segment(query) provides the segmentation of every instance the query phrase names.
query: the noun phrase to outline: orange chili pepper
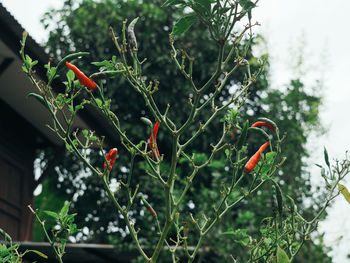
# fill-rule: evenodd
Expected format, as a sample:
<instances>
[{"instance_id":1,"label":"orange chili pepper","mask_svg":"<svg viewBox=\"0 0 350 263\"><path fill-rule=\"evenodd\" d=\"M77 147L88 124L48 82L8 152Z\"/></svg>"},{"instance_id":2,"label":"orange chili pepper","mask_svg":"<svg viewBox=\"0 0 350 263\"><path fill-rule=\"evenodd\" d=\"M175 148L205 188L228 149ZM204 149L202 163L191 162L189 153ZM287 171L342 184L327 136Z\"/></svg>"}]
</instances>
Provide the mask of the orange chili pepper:
<instances>
[{"instance_id":1,"label":"orange chili pepper","mask_svg":"<svg viewBox=\"0 0 350 263\"><path fill-rule=\"evenodd\" d=\"M260 121L255 123L250 127L258 127L263 126L273 131L274 131L274 127L270 124L265 122Z\"/></svg>"},{"instance_id":2,"label":"orange chili pepper","mask_svg":"<svg viewBox=\"0 0 350 263\"><path fill-rule=\"evenodd\" d=\"M244 168L245 171L249 173L254 169L260 158L261 154L266 148L269 144L269 142L264 143L259 149L249 160L246 164Z\"/></svg>"},{"instance_id":3,"label":"orange chili pepper","mask_svg":"<svg viewBox=\"0 0 350 263\"><path fill-rule=\"evenodd\" d=\"M72 70L79 81L80 84L86 87L91 90L93 90L97 88L97 84L89 78L74 65L69 63L70 62L66 62L66 66Z\"/></svg>"},{"instance_id":4,"label":"orange chili pepper","mask_svg":"<svg viewBox=\"0 0 350 263\"><path fill-rule=\"evenodd\" d=\"M113 166L117 156L118 150L117 148L114 148L110 150L106 157L106 159L109 163L109 167L108 168L110 172L112 168L112 166ZM107 164L108 163L104 162L104 171L107 168Z\"/></svg>"},{"instance_id":5,"label":"orange chili pepper","mask_svg":"<svg viewBox=\"0 0 350 263\"><path fill-rule=\"evenodd\" d=\"M157 121L153 129L152 135L150 137L150 141L149 143L151 150L153 158L154 160L155 158L155 153L153 149L153 139L154 137L154 141L155 149L158 159L160 156L157 145L156 141L156 137L158 130L159 126L159 122Z\"/></svg>"}]
</instances>

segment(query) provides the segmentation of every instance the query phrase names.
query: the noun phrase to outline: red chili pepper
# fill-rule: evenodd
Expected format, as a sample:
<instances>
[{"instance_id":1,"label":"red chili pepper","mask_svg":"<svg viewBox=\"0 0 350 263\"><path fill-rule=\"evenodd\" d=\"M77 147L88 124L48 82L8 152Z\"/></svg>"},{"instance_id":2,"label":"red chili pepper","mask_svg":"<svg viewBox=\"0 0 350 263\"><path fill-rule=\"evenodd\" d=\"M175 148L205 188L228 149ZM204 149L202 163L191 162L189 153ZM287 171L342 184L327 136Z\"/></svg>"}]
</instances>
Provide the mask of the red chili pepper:
<instances>
[{"instance_id":1,"label":"red chili pepper","mask_svg":"<svg viewBox=\"0 0 350 263\"><path fill-rule=\"evenodd\" d=\"M80 84L86 87L91 90L93 90L97 88L97 84L90 79L74 65L69 63L70 62L66 62L66 66L72 70L79 81Z\"/></svg>"},{"instance_id":2,"label":"red chili pepper","mask_svg":"<svg viewBox=\"0 0 350 263\"><path fill-rule=\"evenodd\" d=\"M153 129L152 135L150 137L150 141L149 143L151 150L153 158L155 159L155 154L153 148L153 137L154 139L154 143L157 156L159 158L160 156L157 145L156 141L156 137L158 130L159 126L159 122L157 121Z\"/></svg>"},{"instance_id":3,"label":"red chili pepper","mask_svg":"<svg viewBox=\"0 0 350 263\"><path fill-rule=\"evenodd\" d=\"M274 127L268 123L260 121L255 123L250 127L258 127L263 126L273 131L274 131Z\"/></svg>"},{"instance_id":4,"label":"red chili pepper","mask_svg":"<svg viewBox=\"0 0 350 263\"><path fill-rule=\"evenodd\" d=\"M114 148L110 150L106 157L106 159L109 163L109 168L108 166L109 171L111 171L112 167L113 166L117 156L118 150L117 148ZM104 163L104 169L106 169L107 168L107 164L105 161Z\"/></svg>"},{"instance_id":5,"label":"red chili pepper","mask_svg":"<svg viewBox=\"0 0 350 263\"><path fill-rule=\"evenodd\" d=\"M246 164L244 168L245 171L249 173L254 169L260 158L261 154L266 148L269 144L269 142L264 143L259 149L249 160Z\"/></svg>"}]
</instances>

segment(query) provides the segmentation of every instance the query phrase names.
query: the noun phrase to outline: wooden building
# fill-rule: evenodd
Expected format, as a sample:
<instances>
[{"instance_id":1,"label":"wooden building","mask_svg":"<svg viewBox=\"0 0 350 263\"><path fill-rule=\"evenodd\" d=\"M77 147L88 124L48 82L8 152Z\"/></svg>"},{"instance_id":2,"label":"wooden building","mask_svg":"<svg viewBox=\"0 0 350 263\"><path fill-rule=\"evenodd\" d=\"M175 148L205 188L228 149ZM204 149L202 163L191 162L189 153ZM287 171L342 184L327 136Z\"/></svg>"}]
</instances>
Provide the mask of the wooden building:
<instances>
[{"instance_id":1,"label":"wooden building","mask_svg":"<svg viewBox=\"0 0 350 263\"><path fill-rule=\"evenodd\" d=\"M50 120L47 110L35 100L25 98L29 92L37 92L21 69L22 63L19 52L20 48L20 41L24 30L11 14L0 4L0 227L10 234L14 240L23 241L32 239L32 216L27 206L33 203L33 191L44 178L46 173L36 182L34 178L33 165L36 150L44 146L51 146L57 149L58 154L62 148L62 142L45 126ZM79 115L74 127L94 129L98 134L106 135L110 142L115 142L119 139L113 134L107 121L97 112L93 108L85 107L84 111ZM43 66L49 60L49 56L45 53L44 48L38 44L28 35L26 47L26 53L40 62L35 66L37 78L46 81L46 73ZM56 91L63 90L58 81L54 87ZM49 163L46 169L53 169L54 163Z\"/></svg>"}]
</instances>

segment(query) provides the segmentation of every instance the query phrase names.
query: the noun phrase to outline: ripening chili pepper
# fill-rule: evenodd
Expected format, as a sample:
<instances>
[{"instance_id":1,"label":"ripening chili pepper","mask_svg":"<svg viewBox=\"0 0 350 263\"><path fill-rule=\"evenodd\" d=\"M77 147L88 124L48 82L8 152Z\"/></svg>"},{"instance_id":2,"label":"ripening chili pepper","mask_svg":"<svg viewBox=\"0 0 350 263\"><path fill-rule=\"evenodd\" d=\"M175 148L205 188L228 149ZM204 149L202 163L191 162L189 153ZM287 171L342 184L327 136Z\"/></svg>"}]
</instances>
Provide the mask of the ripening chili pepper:
<instances>
[{"instance_id":1,"label":"ripening chili pepper","mask_svg":"<svg viewBox=\"0 0 350 263\"><path fill-rule=\"evenodd\" d=\"M259 121L260 122L256 122L250 127L258 127L263 126L273 131L274 131L274 127L270 124L265 122Z\"/></svg>"},{"instance_id":2,"label":"ripening chili pepper","mask_svg":"<svg viewBox=\"0 0 350 263\"><path fill-rule=\"evenodd\" d=\"M157 215L154 209L150 206L146 206L147 209L152 216L156 216Z\"/></svg>"},{"instance_id":3,"label":"ripening chili pepper","mask_svg":"<svg viewBox=\"0 0 350 263\"><path fill-rule=\"evenodd\" d=\"M143 203L146 207L148 211L149 211L152 216L157 216L156 212L155 211L152 207L145 199L141 193L141 198Z\"/></svg>"},{"instance_id":4,"label":"ripening chili pepper","mask_svg":"<svg viewBox=\"0 0 350 263\"><path fill-rule=\"evenodd\" d=\"M158 130L159 126L159 122L157 121L153 129L152 133L150 137L150 141L149 143L151 150L153 158L155 159L155 155L153 147L153 145L155 146L155 150L158 158L160 157L156 141L156 137ZM154 142L153 144L153 140L154 138Z\"/></svg>"},{"instance_id":5,"label":"ripening chili pepper","mask_svg":"<svg viewBox=\"0 0 350 263\"><path fill-rule=\"evenodd\" d=\"M244 168L245 171L249 173L250 172L254 169L260 158L261 154L266 148L269 144L269 142L264 143L259 149L249 160L246 164Z\"/></svg>"},{"instance_id":6,"label":"ripening chili pepper","mask_svg":"<svg viewBox=\"0 0 350 263\"><path fill-rule=\"evenodd\" d=\"M89 78L74 65L69 63L70 62L66 62L66 66L72 70L79 81L80 84L86 87L91 90L93 90L97 88L97 84L94 82Z\"/></svg>"},{"instance_id":7,"label":"ripening chili pepper","mask_svg":"<svg viewBox=\"0 0 350 263\"><path fill-rule=\"evenodd\" d=\"M109 163L109 167L108 168L110 172L112 168L112 166L113 166L117 156L118 150L117 148L114 148L110 150L106 157L106 159ZM107 168L107 164L108 163L104 162L104 171Z\"/></svg>"}]
</instances>

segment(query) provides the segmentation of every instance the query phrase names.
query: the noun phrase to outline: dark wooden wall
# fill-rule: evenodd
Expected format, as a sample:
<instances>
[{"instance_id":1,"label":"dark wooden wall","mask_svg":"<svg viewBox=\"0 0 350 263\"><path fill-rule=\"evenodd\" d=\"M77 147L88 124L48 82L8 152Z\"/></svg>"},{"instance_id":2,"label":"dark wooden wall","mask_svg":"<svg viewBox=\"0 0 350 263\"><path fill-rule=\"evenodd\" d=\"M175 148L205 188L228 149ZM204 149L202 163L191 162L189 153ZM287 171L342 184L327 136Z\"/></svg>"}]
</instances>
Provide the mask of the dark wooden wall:
<instances>
[{"instance_id":1,"label":"dark wooden wall","mask_svg":"<svg viewBox=\"0 0 350 263\"><path fill-rule=\"evenodd\" d=\"M0 98L0 191L0 228L4 229L15 240L31 240L32 236L32 216L27 206L33 203L33 191L34 181L33 164L35 156L36 136L36 132L30 124L15 112L5 103Z\"/></svg>"}]
</instances>

